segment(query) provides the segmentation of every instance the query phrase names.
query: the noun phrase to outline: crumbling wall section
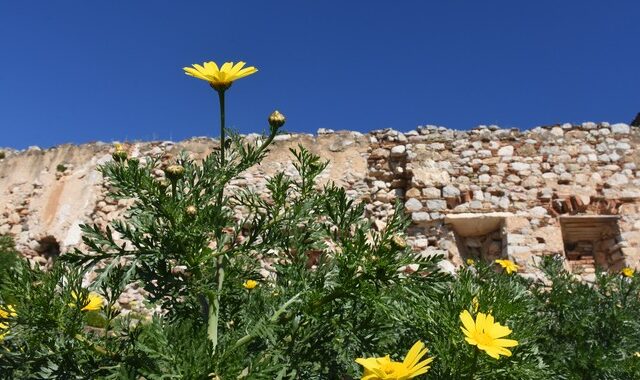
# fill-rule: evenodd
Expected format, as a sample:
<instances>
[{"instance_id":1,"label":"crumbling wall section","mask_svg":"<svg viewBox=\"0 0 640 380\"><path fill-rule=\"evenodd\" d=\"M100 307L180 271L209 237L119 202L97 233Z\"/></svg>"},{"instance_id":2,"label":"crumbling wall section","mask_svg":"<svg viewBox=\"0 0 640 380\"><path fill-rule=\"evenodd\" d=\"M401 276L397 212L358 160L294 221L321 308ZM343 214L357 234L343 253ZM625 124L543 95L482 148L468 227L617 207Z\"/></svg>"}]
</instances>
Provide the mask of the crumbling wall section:
<instances>
[{"instance_id":1,"label":"crumbling wall section","mask_svg":"<svg viewBox=\"0 0 640 380\"><path fill-rule=\"evenodd\" d=\"M529 131L482 126L470 131L457 131L435 126L425 126L406 133L384 130L372 132L369 162L369 176L373 202L368 209L376 220L385 221L390 202L401 201L412 220L409 239L415 250L426 254L439 253L448 261L442 267L452 269L462 264L469 251L490 249L490 254L481 254L476 258L496 259L498 240L504 245L499 254L517 262L529 274L536 275L540 256L560 254L567 257L560 222L562 216L589 216L600 215L617 216L615 223L621 233L607 239L592 235L588 244L597 244L599 252L607 251L608 263L604 269L619 270L621 266L638 266L640 258L640 171L639 130L625 124L585 123L579 125L567 124L535 128ZM493 225L498 215L505 220L499 233L495 228L481 234L484 225ZM587 280L594 280L595 264L580 274ZM478 231L461 232L466 225L477 226ZM488 248L481 246L492 240Z\"/></svg>"}]
</instances>

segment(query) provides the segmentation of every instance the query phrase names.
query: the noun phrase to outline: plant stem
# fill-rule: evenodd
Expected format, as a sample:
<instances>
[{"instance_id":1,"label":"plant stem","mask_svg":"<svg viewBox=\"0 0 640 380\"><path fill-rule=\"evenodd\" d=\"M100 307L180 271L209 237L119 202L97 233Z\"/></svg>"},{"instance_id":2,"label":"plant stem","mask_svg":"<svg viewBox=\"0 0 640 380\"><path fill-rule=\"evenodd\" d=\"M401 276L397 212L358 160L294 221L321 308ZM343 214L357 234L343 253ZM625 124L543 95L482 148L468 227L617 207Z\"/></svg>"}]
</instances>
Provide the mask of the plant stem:
<instances>
[{"instance_id":1,"label":"plant stem","mask_svg":"<svg viewBox=\"0 0 640 380\"><path fill-rule=\"evenodd\" d=\"M223 168L225 164L225 144L226 140L225 121L225 90L218 90L220 109L220 154L221 152L220 161L220 167Z\"/></svg>"},{"instance_id":2,"label":"plant stem","mask_svg":"<svg viewBox=\"0 0 640 380\"><path fill-rule=\"evenodd\" d=\"M282 305L269 319L269 323L276 323L281 315L285 312L290 305L297 301L302 294L302 292L299 292ZM247 334L238 340L236 342L231 348L229 352L250 342L256 337L255 332Z\"/></svg>"},{"instance_id":3,"label":"plant stem","mask_svg":"<svg viewBox=\"0 0 640 380\"><path fill-rule=\"evenodd\" d=\"M218 329L220 305L220 296L223 286L225 273L223 263L224 256L219 256L217 259L217 269L216 273L217 281L217 291L212 294L210 293L208 298L209 304L209 308L208 329L207 334L212 343L212 354L215 355L218 341Z\"/></svg>"},{"instance_id":4,"label":"plant stem","mask_svg":"<svg viewBox=\"0 0 640 380\"><path fill-rule=\"evenodd\" d=\"M215 355L218 341L218 330L220 306L220 296L223 288L225 272L224 271L224 255L222 254L216 258L216 273L217 291L213 294L208 295L209 306L208 315L208 328L207 334L212 343L212 354ZM220 112L220 169L224 169L225 163L225 144L226 140L225 125L225 90L217 90L219 98ZM222 203L224 195L224 183L222 183L218 195L218 205L222 210ZM216 231L219 246L223 243L222 238L222 230Z\"/></svg>"},{"instance_id":5,"label":"plant stem","mask_svg":"<svg viewBox=\"0 0 640 380\"><path fill-rule=\"evenodd\" d=\"M478 348L474 349L473 363L469 379L472 380L474 379L476 371L477 371L478 359Z\"/></svg>"}]
</instances>

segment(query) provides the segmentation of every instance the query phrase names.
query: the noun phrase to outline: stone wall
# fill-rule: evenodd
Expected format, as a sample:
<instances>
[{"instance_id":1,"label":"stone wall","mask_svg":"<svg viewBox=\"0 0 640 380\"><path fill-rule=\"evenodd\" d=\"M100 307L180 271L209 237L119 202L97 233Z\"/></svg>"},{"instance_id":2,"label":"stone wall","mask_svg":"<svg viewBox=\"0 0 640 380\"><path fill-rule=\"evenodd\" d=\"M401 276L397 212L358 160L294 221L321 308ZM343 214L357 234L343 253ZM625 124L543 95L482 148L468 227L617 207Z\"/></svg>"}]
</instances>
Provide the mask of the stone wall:
<instances>
[{"instance_id":1,"label":"stone wall","mask_svg":"<svg viewBox=\"0 0 640 380\"><path fill-rule=\"evenodd\" d=\"M584 123L541 127L528 131L481 126L470 131L457 131L435 126L423 126L406 133L390 130L378 130L370 133L319 131L318 135L283 135L278 137L267 159L234 182L231 186L252 186L259 190L264 186L265 178L280 170L295 175L288 149L301 144L331 162L320 181L331 180L346 188L349 195L367 203L366 210L378 229L383 228L395 202L400 200L412 220L407 239L415 251L424 255L443 255L440 267L452 272L467 259L492 261L498 258L511 258L522 267L526 276L537 276L536 264L541 256L560 254L566 257L566 267L592 281L596 265L614 271L624 266L640 267L640 129L623 124ZM81 245L80 223L94 222L103 227L128 205L108 199L97 165L111 159L112 144L94 143L78 146L66 145L44 150L35 147L20 152L4 149L4 158L0 159L0 234L13 234L21 251L34 262L46 266L58 254ZM216 140L196 138L178 143L156 142L126 144L132 157L162 154L168 163L183 149L196 158L202 158L218 145ZM249 134L248 141L260 137Z\"/></svg>"},{"instance_id":2,"label":"stone wall","mask_svg":"<svg viewBox=\"0 0 640 380\"><path fill-rule=\"evenodd\" d=\"M640 131L625 124L585 123L579 126L568 124L538 128L528 131L481 126L471 131L456 131L434 126L426 126L407 133L392 131L375 131L371 133L368 180L371 192L367 209L377 220L380 228L391 209L391 202L400 198L411 217L410 241L415 250L425 255L439 254L448 259L440 263L443 269L452 271L468 258L491 261L497 258L509 258L519 264L530 277L538 275L536 267L542 255L565 255L567 267L588 280L593 280L596 265L615 271L625 266L639 267L640 261L640 193Z\"/></svg>"}]
</instances>

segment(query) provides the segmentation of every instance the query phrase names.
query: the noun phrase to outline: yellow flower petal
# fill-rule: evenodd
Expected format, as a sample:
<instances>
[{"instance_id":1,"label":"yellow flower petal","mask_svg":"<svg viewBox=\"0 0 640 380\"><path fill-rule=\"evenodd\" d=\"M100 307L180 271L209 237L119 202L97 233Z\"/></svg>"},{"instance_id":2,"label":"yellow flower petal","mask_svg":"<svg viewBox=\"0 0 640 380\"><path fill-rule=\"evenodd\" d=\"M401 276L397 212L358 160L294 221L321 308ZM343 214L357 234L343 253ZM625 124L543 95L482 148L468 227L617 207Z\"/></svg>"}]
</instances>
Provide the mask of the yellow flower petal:
<instances>
[{"instance_id":1,"label":"yellow flower petal","mask_svg":"<svg viewBox=\"0 0 640 380\"><path fill-rule=\"evenodd\" d=\"M423 350L425 346L423 342L417 341L411 348L403 360L403 364L408 367L413 367L419 360L425 353L426 355L427 350Z\"/></svg>"},{"instance_id":2,"label":"yellow flower petal","mask_svg":"<svg viewBox=\"0 0 640 380\"><path fill-rule=\"evenodd\" d=\"M236 79L242 78L246 76L250 75L258 71L255 67L249 67L239 71L236 75Z\"/></svg>"},{"instance_id":3,"label":"yellow flower petal","mask_svg":"<svg viewBox=\"0 0 640 380\"><path fill-rule=\"evenodd\" d=\"M495 344L502 347L514 347L518 345L518 343L516 340L508 339L497 339L493 340L494 345Z\"/></svg>"},{"instance_id":4,"label":"yellow flower petal","mask_svg":"<svg viewBox=\"0 0 640 380\"><path fill-rule=\"evenodd\" d=\"M258 282L254 280L247 280L243 283L243 287L246 289L251 290L257 287L258 286Z\"/></svg>"},{"instance_id":5,"label":"yellow flower petal","mask_svg":"<svg viewBox=\"0 0 640 380\"><path fill-rule=\"evenodd\" d=\"M519 267L519 266L514 263L513 261L509 260L495 260L495 262L504 268L508 275L509 274L510 274L518 271Z\"/></svg>"},{"instance_id":6,"label":"yellow flower petal","mask_svg":"<svg viewBox=\"0 0 640 380\"><path fill-rule=\"evenodd\" d=\"M470 311L464 310L460 313L460 318L464 326L464 328L471 332L475 330L475 324L473 318L469 312Z\"/></svg>"},{"instance_id":7,"label":"yellow flower petal","mask_svg":"<svg viewBox=\"0 0 640 380\"><path fill-rule=\"evenodd\" d=\"M13 305L4 305L0 306L0 319L8 319L8 318L17 316L17 314Z\"/></svg>"},{"instance_id":8,"label":"yellow flower petal","mask_svg":"<svg viewBox=\"0 0 640 380\"><path fill-rule=\"evenodd\" d=\"M501 338L512 333L511 329L505 326L503 326L499 324L494 324L487 333L492 337L495 338Z\"/></svg>"},{"instance_id":9,"label":"yellow flower petal","mask_svg":"<svg viewBox=\"0 0 640 380\"><path fill-rule=\"evenodd\" d=\"M209 82L217 91L225 91L234 81L257 72L256 67L245 67L246 63L244 61L240 61L234 64L233 62L226 62L220 67L213 61L204 62L203 65L193 64L191 69L187 67L183 68L185 74Z\"/></svg>"},{"instance_id":10,"label":"yellow flower petal","mask_svg":"<svg viewBox=\"0 0 640 380\"><path fill-rule=\"evenodd\" d=\"M104 298L100 295L94 292L90 292L87 296L85 301L85 305L80 309L83 311L93 311L100 310L105 302ZM77 301L78 300L78 296L75 292L71 292L72 298ZM69 305L75 307L74 302Z\"/></svg>"},{"instance_id":11,"label":"yellow flower petal","mask_svg":"<svg viewBox=\"0 0 640 380\"><path fill-rule=\"evenodd\" d=\"M496 323L492 314L477 313L475 321L467 310L463 310L460 314L460 319L462 323L461 329L465 336L465 341L471 345L475 345L479 349L485 351L491 358L499 359L500 355L507 356L512 356L512 352L505 347L514 347L518 345L517 340L507 339L499 339L508 335L513 331L507 327Z\"/></svg>"},{"instance_id":12,"label":"yellow flower petal","mask_svg":"<svg viewBox=\"0 0 640 380\"><path fill-rule=\"evenodd\" d=\"M213 74L220 71L216 63L212 61L210 61L204 63L204 68L205 66L206 70L212 74Z\"/></svg>"},{"instance_id":13,"label":"yellow flower petal","mask_svg":"<svg viewBox=\"0 0 640 380\"><path fill-rule=\"evenodd\" d=\"M236 75L245 65L246 63L242 61L241 61L237 63L230 69L230 74L232 75Z\"/></svg>"},{"instance_id":14,"label":"yellow flower petal","mask_svg":"<svg viewBox=\"0 0 640 380\"><path fill-rule=\"evenodd\" d=\"M374 358L359 358L355 361L364 367L364 373L361 380L402 380L411 379L427 372L430 368L429 364L433 361L433 358L428 358L422 361L419 360L429 351L425 347L424 343L418 340L411 348L402 362L396 362L391 360L389 356Z\"/></svg>"},{"instance_id":15,"label":"yellow flower petal","mask_svg":"<svg viewBox=\"0 0 640 380\"><path fill-rule=\"evenodd\" d=\"M233 65L233 62L225 62L220 69L220 72L228 72L232 69Z\"/></svg>"}]
</instances>

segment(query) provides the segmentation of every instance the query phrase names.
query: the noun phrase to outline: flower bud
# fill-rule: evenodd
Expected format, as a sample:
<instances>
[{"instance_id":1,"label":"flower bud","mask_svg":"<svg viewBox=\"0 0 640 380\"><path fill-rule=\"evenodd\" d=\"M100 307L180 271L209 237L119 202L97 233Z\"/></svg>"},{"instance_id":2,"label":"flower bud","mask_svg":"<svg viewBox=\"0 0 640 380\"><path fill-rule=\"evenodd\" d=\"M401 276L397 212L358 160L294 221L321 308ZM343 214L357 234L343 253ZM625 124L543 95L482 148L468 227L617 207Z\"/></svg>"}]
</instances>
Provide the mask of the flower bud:
<instances>
[{"instance_id":1,"label":"flower bud","mask_svg":"<svg viewBox=\"0 0 640 380\"><path fill-rule=\"evenodd\" d=\"M124 147L120 144L116 143L114 146L115 150L113 154L112 153L112 158L117 162L122 162L126 160L128 156L128 155Z\"/></svg>"},{"instance_id":2,"label":"flower bud","mask_svg":"<svg viewBox=\"0 0 640 380\"><path fill-rule=\"evenodd\" d=\"M407 244L405 240L400 236L397 235L393 236L391 241L393 246L398 249L403 249L407 247Z\"/></svg>"},{"instance_id":3,"label":"flower bud","mask_svg":"<svg viewBox=\"0 0 640 380\"><path fill-rule=\"evenodd\" d=\"M170 186L170 182L165 178L161 178L163 179L158 180L158 186L164 189L168 188Z\"/></svg>"},{"instance_id":4,"label":"flower bud","mask_svg":"<svg viewBox=\"0 0 640 380\"><path fill-rule=\"evenodd\" d=\"M284 115L277 110L276 110L269 116L268 120L269 124L272 128L278 128L284 125L286 121L286 119Z\"/></svg>"},{"instance_id":5,"label":"flower bud","mask_svg":"<svg viewBox=\"0 0 640 380\"><path fill-rule=\"evenodd\" d=\"M172 181L178 180L182 178L184 175L185 169L183 166L179 165L170 165L163 171L165 171L165 175Z\"/></svg>"}]
</instances>

